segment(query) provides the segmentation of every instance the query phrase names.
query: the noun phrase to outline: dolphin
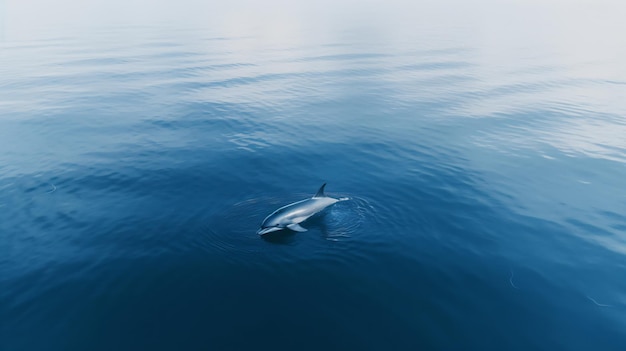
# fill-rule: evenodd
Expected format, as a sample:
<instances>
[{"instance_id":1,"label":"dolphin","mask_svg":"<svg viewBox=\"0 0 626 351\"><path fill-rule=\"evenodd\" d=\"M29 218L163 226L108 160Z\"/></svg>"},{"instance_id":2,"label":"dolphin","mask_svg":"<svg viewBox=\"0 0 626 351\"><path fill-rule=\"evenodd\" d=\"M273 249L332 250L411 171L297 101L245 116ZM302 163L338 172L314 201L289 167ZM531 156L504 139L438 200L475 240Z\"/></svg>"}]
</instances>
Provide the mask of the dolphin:
<instances>
[{"instance_id":1,"label":"dolphin","mask_svg":"<svg viewBox=\"0 0 626 351\"><path fill-rule=\"evenodd\" d=\"M299 224L317 213L334 204L340 201L347 200L347 198L336 199L325 195L324 190L326 183L324 183L313 197L286 205L278 209L265 218L256 234L262 235L281 230L288 229L299 232L308 231Z\"/></svg>"}]
</instances>

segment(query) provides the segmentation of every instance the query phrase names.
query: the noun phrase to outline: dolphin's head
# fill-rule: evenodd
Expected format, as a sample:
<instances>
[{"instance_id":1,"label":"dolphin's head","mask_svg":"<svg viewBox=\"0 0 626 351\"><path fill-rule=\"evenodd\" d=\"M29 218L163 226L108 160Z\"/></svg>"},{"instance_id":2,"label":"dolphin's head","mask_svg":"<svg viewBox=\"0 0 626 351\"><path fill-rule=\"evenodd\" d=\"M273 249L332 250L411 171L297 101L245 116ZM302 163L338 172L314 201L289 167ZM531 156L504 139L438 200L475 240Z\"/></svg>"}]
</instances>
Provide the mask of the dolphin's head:
<instances>
[{"instance_id":1,"label":"dolphin's head","mask_svg":"<svg viewBox=\"0 0 626 351\"><path fill-rule=\"evenodd\" d=\"M285 228L276 226L274 227L261 227L257 232L257 234L262 235L276 231L282 230Z\"/></svg>"},{"instance_id":2,"label":"dolphin's head","mask_svg":"<svg viewBox=\"0 0 626 351\"><path fill-rule=\"evenodd\" d=\"M283 230L285 227L281 224L279 220L271 215L265 219L261 225L261 227L257 232L257 234L262 235L276 231Z\"/></svg>"}]
</instances>

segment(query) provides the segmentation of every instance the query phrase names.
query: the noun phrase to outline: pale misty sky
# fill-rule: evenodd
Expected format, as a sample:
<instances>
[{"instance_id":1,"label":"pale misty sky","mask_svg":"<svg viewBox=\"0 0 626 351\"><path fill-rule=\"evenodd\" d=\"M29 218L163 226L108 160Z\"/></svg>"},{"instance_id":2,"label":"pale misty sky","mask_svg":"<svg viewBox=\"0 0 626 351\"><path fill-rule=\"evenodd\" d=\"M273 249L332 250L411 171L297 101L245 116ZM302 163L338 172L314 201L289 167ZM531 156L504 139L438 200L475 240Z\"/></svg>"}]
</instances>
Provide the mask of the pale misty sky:
<instances>
[{"instance_id":1,"label":"pale misty sky","mask_svg":"<svg viewBox=\"0 0 626 351\"><path fill-rule=\"evenodd\" d=\"M528 23L527 19L533 19L538 26L557 26L577 27L600 26L610 32L613 27L624 29L623 22L626 15L626 0L481 0L473 1L463 0L423 1L393 0L328 0L306 1L270 0L264 1L241 0L221 1L183 0L0 0L0 29L5 40L16 40L45 36L47 31L55 31L63 28L84 29L131 25L205 26L212 29L247 28L260 28L282 22L292 27L327 28L331 23L356 22L396 25L401 22L406 28L447 27L481 25L485 23L488 27L519 22L520 27L534 27L534 23Z\"/></svg>"}]
</instances>

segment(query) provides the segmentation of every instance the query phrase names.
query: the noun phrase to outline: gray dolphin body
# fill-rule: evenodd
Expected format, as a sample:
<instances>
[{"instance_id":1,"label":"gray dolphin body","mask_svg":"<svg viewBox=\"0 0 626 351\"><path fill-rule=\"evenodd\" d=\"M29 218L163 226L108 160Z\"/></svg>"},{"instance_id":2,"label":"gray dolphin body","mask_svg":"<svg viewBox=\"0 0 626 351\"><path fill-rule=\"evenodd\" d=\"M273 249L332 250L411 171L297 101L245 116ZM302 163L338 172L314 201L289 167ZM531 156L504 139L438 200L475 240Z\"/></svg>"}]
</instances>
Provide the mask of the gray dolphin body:
<instances>
[{"instance_id":1,"label":"gray dolphin body","mask_svg":"<svg viewBox=\"0 0 626 351\"><path fill-rule=\"evenodd\" d=\"M327 183L324 183L313 197L287 205L278 209L265 218L260 228L257 233L263 235L288 228L294 231L303 232L308 230L298 225L315 214L336 203L345 199L337 199L324 195L324 189Z\"/></svg>"}]
</instances>

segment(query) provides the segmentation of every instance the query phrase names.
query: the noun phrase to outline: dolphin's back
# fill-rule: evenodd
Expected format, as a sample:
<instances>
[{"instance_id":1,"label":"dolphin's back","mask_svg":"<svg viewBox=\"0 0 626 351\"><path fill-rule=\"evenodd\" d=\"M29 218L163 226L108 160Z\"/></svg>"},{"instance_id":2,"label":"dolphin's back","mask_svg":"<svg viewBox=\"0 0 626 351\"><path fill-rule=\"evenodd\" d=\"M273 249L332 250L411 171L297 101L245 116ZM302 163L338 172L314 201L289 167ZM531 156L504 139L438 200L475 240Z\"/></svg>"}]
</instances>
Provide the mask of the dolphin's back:
<instances>
[{"instance_id":1,"label":"dolphin's back","mask_svg":"<svg viewBox=\"0 0 626 351\"><path fill-rule=\"evenodd\" d=\"M298 223L306 219L319 212L338 201L338 200L328 197L324 197L322 198L311 198L303 200L281 207L268 216L263 223L266 223L275 221L279 223L287 221L294 221Z\"/></svg>"}]
</instances>

